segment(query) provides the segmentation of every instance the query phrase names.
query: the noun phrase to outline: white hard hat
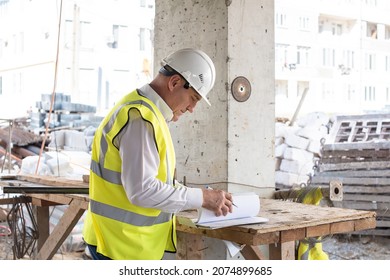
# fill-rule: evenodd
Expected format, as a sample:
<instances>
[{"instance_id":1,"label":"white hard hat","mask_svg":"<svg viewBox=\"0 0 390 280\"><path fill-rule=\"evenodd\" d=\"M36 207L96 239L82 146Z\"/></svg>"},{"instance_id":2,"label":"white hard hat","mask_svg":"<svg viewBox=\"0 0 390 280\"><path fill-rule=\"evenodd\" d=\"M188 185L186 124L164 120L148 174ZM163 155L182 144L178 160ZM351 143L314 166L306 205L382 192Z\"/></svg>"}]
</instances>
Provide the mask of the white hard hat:
<instances>
[{"instance_id":1,"label":"white hard hat","mask_svg":"<svg viewBox=\"0 0 390 280\"><path fill-rule=\"evenodd\" d=\"M181 75L197 93L199 93L206 102L211 105L206 97L209 92L213 87L215 82L215 76L216 74L215 67L212 61L209 56L205 53L203 51L191 48L185 48L169 54L166 58L162 59L163 66L167 65Z\"/></svg>"}]
</instances>

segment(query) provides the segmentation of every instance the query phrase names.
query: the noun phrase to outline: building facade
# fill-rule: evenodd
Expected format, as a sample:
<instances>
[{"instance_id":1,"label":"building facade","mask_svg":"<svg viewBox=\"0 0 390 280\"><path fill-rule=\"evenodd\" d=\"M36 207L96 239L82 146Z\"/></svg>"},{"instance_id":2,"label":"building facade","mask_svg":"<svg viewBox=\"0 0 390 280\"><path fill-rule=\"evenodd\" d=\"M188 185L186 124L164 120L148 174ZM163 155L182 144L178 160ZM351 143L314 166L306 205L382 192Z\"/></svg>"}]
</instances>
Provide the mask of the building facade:
<instances>
[{"instance_id":1,"label":"building facade","mask_svg":"<svg viewBox=\"0 0 390 280\"><path fill-rule=\"evenodd\" d=\"M144 83L152 77L153 61L154 0L140 0L136 1L118 0L91 1L85 0L64 1L56 0L0 0L0 118L8 113L22 115L40 99L41 94L51 94L54 90L71 96L72 101L96 106L98 114L106 111L121 96L131 89ZM275 100L277 117L291 117L299 106L301 113L316 111L341 114L351 114L385 110L390 103L390 10L390 0L275 0ZM305 88L309 88L307 95L303 95Z\"/></svg>"},{"instance_id":2,"label":"building facade","mask_svg":"<svg viewBox=\"0 0 390 280\"><path fill-rule=\"evenodd\" d=\"M386 111L386 105L390 104L390 16L390 1L377 0L275 0L275 19L275 81L276 115L286 117L291 117L302 99L302 112L320 111L329 113L344 114L359 114L375 111ZM303 96L304 88L309 88L307 95Z\"/></svg>"},{"instance_id":3,"label":"building facade","mask_svg":"<svg viewBox=\"0 0 390 280\"><path fill-rule=\"evenodd\" d=\"M16 115L21 116L40 99L42 94L50 94L54 91L70 95L73 102L97 106L97 113L102 113L113 105L118 98L134 88L149 80L152 75L153 37L154 1L150 0L129 1L121 0L90 1L86 0L63 1L43 0L0 0L0 115Z\"/></svg>"}]
</instances>

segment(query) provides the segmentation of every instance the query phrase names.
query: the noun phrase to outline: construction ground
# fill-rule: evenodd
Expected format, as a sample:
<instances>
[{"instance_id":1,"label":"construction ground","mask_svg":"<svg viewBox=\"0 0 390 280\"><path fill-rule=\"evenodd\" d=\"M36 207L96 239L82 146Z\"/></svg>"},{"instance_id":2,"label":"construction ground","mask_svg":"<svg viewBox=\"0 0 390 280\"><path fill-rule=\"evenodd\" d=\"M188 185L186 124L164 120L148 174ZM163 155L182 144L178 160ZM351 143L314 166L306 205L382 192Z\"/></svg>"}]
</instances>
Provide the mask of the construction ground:
<instances>
[{"instance_id":1,"label":"construction ground","mask_svg":"<svg viewBox=\"0 0 390 280\"><path fill-rule=\"evenodd\" d=\"M292 190L299 185L308 188L319 185L324 186L329 185L330 180L338 180L343 182L343 196L341 201L331 201L331 206L376 211L377 227L363 232L325 236L322 242L324 251L328 254L329 259L366 259L377 260L390 259L390 242L388 210L389 202L389 193L387 189L387 169L381 164L387 164L388 153L383 150L387 143L389 121L387 115L341 116L330 118L324 114L316 112L299 118L293 126L286 120L276 122L275 170L276 174L275 181L276 191ZM58 123L58 128L51 131L42 160L40 170L42 176L62 176L74 179L79 178L88 173L90 142L95 127L88 121L89 125L74 130ZM7 127L0 130L0 141L5 144L2 150L3 174L7 174L7 168L18 174L34 174L42 139L27 129L25 120L20 120L14 124L12 137L11 166L8 162L7 145L8 138ZM81 236L82 218L76 226L52 259L88 259ZM14 259L13 248L14 241L6 217L10 206L3 205L0 232L0 259ZM55 225L63 214L61 207L53 207L50 224ZM23 259L33 257L33 252L30 247L22 257ZM53 160L55 154L62 155ZM343 149L337 149L339 144Z\"/></svg>"}]
</instances>

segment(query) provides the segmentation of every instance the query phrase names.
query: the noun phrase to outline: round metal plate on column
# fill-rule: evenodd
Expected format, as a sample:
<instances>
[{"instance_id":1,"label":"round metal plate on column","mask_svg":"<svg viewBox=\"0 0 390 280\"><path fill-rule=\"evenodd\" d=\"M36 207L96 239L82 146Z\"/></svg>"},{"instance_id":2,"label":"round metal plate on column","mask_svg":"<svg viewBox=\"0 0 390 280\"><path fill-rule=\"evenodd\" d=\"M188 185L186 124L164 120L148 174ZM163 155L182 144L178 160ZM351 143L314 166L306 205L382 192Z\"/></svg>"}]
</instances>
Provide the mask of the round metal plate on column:
<instances>
[{"instance_id":1,"label":"round metal plate on column","mask_svg":"<svg viewBox=\"0 0 390 280\"><path fill-rule=\"evenodd\" d=\"M248 79L242 76L239 76L234 79L231 86L232 96L233 94L234 99L240 102L244 102L247 101L251 94L251 85Z\"/></svg>"}]
</instances>

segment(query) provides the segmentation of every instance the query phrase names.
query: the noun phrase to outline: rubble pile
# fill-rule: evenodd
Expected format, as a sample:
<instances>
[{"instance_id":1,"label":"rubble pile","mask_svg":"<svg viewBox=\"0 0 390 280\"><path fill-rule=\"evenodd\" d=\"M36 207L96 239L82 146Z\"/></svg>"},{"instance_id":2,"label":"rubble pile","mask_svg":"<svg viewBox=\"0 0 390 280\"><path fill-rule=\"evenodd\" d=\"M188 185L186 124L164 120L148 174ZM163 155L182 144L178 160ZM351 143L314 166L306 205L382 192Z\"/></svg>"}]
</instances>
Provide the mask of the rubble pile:
<instances>
[{"instance_id":1,"label":"rubble pile","mask_svg":"<svg viewBox=\"0 0 390 280\"><path fill-rule=\"evenodd\" d=\"M321 150L324 139L328 136L331 119L325 113L315 112L302 117L292 124L287 122L276 122L275 127L275 156L276 160L275 173L275 183L277 189L287 189L293 187L294 185L307 184L309 180L314 173L314 169L321 156Z\"/></svg>"}]
</instances>

